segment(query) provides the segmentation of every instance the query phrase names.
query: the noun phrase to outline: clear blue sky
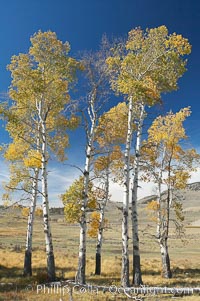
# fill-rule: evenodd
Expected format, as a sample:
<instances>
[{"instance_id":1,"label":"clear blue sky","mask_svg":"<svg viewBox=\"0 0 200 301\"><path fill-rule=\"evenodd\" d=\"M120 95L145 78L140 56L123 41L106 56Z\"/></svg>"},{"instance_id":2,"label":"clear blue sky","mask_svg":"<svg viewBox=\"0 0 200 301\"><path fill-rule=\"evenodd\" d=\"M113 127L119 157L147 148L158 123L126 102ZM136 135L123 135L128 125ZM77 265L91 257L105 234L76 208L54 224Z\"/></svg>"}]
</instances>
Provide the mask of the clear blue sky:
<instances>
[{"instance_id":1,"label":"clear blue sky","mask_svg":"<svg viewBox=\"0 0 200 301\"><path fill-rule=\"evenodd\" d=\"M166 25L170 33L176 32L188 38L192 46L192 52L188 59L188 70L179 83L180 90L164 96L166 110L173 109L171 110L176 111L183 107L190 105L193 113L186 125L188 133L191 137L191 141L196 148L200 146L200 133L199 129L200 121L200 27L200 1L196 0L168 0L166 1L154 0L51 0L8 0L0 2L0 42L0 93L7 92L10 81L10 75L5 66L10 62L11 55L27 52L30 45L29 42L30 36L40 29L43 31L50 30L55 31L59 39L70 42L71 46L71 54L78 52L80 50L96 49L98 47L102 34L106 33L109 37L125 35L133 28L139 26L143 28L149 27L156 27L160 25ZM6 141L6 136L2 127L0 138L0 143ZM73 159L76 153L74 151L71 157ZM4 171L1 169L0 174Z\"/></svg>"}]
</instances>

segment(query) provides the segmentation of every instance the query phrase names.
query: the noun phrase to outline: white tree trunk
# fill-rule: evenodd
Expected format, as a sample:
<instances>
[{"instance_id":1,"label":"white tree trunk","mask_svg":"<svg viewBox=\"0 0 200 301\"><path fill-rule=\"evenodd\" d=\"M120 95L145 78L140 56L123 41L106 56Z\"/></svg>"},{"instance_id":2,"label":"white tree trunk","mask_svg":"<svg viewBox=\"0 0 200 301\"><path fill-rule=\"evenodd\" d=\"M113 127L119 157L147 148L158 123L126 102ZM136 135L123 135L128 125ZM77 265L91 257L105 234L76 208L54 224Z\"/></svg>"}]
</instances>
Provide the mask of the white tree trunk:
<instances>
[{"instance_id":1,"label":"white tree trunk","mask_svg":"<svg viewBox=\"0 0 200 301\"><path fill-rule=\"evenodd\" d=\"M158 182L159 180L158 185L158 189L157 204L157 220L156 235L156 236L159 240L161 236L161 223L162 225L161 216L161 182L159 178Z\"/></svg>"},{"instance_id":2,"label":"white tree trunk","mask_svg":"<svg viewBox=\"0 0 200 301\"><path fill-rule=\"evenodd\" d=\"M43 219L44 226L45 242L45 243L47 259L47 276L49 281L54 281L55 279L55 262L54 257L52 237L50 225L49 205L48 192L47 167L48 158L47 157L47 139L46 120L48 112L44 112L44 100L43 98L38 102L36 102L36 107L38 111L39 123L39 132L41 147L41 174L42 196Z\"/></svg>"},{"instance_id":3,"label":"white tree trunk","mask_svg":"<svg viewBox=\"0 0 200 301\"><path fill-rule=\"evenodd\" d=\"M25 251L24 264L24 273L23 271L24 276L32 276L32 237L33 233L34 217L37 199L38 185L38 180L39 170L37 167L34 171L34 175L32 187L32 196L31 201L30 210L28 218L27 232L26 243Z\"/></svg>"},{"instance_id":4,"label":"white tree trunk","mask_svg":"<svg viewBox=\"0 0 200 301\"><path fill-rule=\"evenodd\" d=\"M167 278L172 278L172 275L170 265L170 260L168 250L168 246L167 242L168 238L164 233L159 240L161 254L162 262L162 277Z\"/></svg>"},{"instance_id":5,"label":"white tree trunk","mask_svg":"<svg viewBox=\"0 0 200 301\"><path fill-rule=\"evenodd\" d=\"M84 184L83 197L81 209L80 228L80 237L79 252L78 269L76 275L76 281L81 284L85 284L85 280L86 258L86 243L87 221L87 217L86 212L88 200L88 192L89 180L91 161L93 149L94 139L96 124L97 119L94 107L94 105L96 98L96 89L91 97L90 105L88 109L88 113L90 118L91 124L91 128L87 138L86 157L84 172Z\"/></svg>"},{"instance_id":6,"label":"white tree trunk","mask_svg":"<svg viewBox=\"0 0 200 301\"><path fill-rule=\"evenodd\" d=\"M164 165L166 149L164 147L163 153L162 151L161 166L157 181L158 181L158 189L157 206L157 221L156 236L159 240L161 236L161 235L162 218L161 217L161 206L162 188L163 174Z\"/></svg>"},{"instance_id":7,"label":"white tree trunk","mask_svg":"<svg viewBox=\"0 0 200 301\"><path fill-rule=\"evenodd\" d=\"M124 184L124 196L123 200L122 219L122 265L121 280L121 284L124 288L129 286L129 260L128 239L129 241L128 230L129 226L128 226L129 204L129 199L130 177L130 154L132 137L133 129L133 102L132 97L130 97L128 107L128 112L127 133L125 149L125 156L124 175L125 179Z\"/></svg>"},{"instance_id":8,"label":"white tree trunk","mask_svg":"<svg viewBox=\"0 0 200 301\"><path fill-rule=\"evenodd\" d=\"M165 148L163 151L161 165L161 169L158 180L158 188L157 209L157 224L156 237L157 237L160 248L162 263L162 276L165 278L171 278L172 276L170 265L170 259L168 251L168 244L169 222L169 214L170 206L172 201L171 186L169 185L167 200L165 201L167 206L166 211L166 215L163 216L162 211L163 209L161 203L162 205L162 194L161 187L162 181L165 156L165 150L166 152ZM169 177L170 175L170 168L169 170Z\"/></svg>"},{"instance_id":9,"label":"white tree trunk","mask_svg":"<svg viewBox=\"0 0 200 301\"><path fill-rule=\"evenodd\" d=\"M104 224L105 218L105 211L109 197L109 168L107 168L106 173L106 177L105 188L106 190L105 199L101 205L100 210L100 216L98 233L96 251L96 262L95 271L95 275L100 275L101 273L101 252L102 248L103 234L105 223Z\"/></svg>"},{"instance_id":10,"label":"white tree trunk","mask_svg":"<svg viewBox=\"0 0 200 301\"><path fill-rule=\"evenodd\" d=\"M135 157L134 164L133 172L134 176L133 178L132 197L132 232L133 254L133 285L138 285L142 284L142 278L140 262L139 238L138 227L138 214L137 209L138 187L138 183L139 167L140 159L141 143L141 139L145 114L145 107L144 103L139 105L140 113L136 137Z\"/></svg>"},{"instance_id":11,"label":"white tree trunk","mask_svg":"<svg viewBox=\"0 0 200 301\"><path fill-rule=\"evenodd\" d=\"M48 162L47 156L46 125L44 120L43 119L41 126L42 133L41 137L42 141L42 159L41 172L42 194L43 219L44 224L45 242L46 246L47 262L47 272L48 280L50 281L54 281L55 279L55 265L53 247L52 237L50 225L49 207L48 192L47 171L47 160Z\"/></svg>"},{"instance_id":12,"label":"white tree trunk","mask_svg":"<svg viewBox=\"0 0 200 301\"><path fill-rule=\"evenodd\" d=\"M170 213L170 205L172 201L172 194L170 185L169 183L167 199L166 201L167 205L166 212L167 210L166 215L164 218L165 219L162 223L163 230L161 233L160 242L160 246L162 262L162 276L165 278L172 278L172 274L170 266L170 259L168 249L168 243L169 231ZM170 169L169 172L170 174Z\"/></svg>"},{"instance_id":13,"label":"white tree trunk","mask_svg":"<svg viewBox=\"0 0 200 301\"><path fill-rule=\"evenodd\" d=\"M172 276L170 265L170 259L168 251L168 232L169 228L168 213L167 216L163 217L161 211L163 210L161 204L161 182L159 179L159 184L158 189L159 187L157 202L158 209L157 210L157 228L156 237L157 237L160 248L162 263L162 277L167 278L171 278ZM164 219L168 218L167 219L167 220Z\"/></svg>"}]
</instances>

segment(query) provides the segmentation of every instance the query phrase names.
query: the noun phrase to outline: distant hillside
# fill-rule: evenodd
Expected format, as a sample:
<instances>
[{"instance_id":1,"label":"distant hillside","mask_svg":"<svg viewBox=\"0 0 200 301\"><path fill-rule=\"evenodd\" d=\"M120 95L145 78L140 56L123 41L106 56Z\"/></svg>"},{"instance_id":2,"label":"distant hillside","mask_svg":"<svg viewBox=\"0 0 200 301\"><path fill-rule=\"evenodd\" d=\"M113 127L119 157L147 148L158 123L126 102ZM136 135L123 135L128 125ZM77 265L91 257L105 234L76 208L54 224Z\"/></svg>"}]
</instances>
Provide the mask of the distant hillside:
<instances>
[{"instance_id":1,"label":"distant hillside","mask_svg":"<svg viewBox=\"0 0 200 301\"><path fill-rule=\"evenodd\" d=\"M183 203L184 207L200 207L200 182L193 182L195 183L190 183L188 184L186 189L180 191L180 194L183 195ZM156 195L152 195L140 199L138 202L139 204L143 205L147 204L153 200L156 199ZM162 195L166 194L166 191L163 191Z\"/></svg>"},{"instance_id":2,"label":"distant hillside","mask_svg":"<svg viewBox=\"0 0 200 301\"><path fill-rule=\"evenodd\" d=\"M200 182L193 182L195 183L191 183L187 185L187 187L189 190L196 191L200 191Z\"/></svg>"},{"instance_id":3,"label":"distant hillside","mask_svg":"<svg viewBox=\"0 0 200 301\"><path fill-rule=\"evenodd\" d=\"M147 204L152 201L156 199L158 197L156 195L152 195L139 199L138 203L139 201L139 204Z\"/></svg>"}]
</instances>

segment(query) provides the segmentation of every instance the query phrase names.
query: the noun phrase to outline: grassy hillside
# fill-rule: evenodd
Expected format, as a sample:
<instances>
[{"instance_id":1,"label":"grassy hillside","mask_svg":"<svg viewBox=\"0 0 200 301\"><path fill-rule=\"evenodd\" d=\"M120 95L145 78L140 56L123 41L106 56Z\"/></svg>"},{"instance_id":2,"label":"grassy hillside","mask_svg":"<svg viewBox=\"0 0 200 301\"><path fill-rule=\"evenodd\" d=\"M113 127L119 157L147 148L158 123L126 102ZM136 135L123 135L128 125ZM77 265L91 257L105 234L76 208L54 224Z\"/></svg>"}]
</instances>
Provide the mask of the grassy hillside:
<instances>
[{"instance_id":1,"label":"grassy hillside","mask_svg":"<svg viewBox=\"0 0 200 301\"><path fill-rule=\"evenodd\" d=\"M139 202L140 240L143 280L145 285L176 286L182 286L186 287L191 286L196 287L200 286L200 271L199 252L200 238L198 222L200 218L200 191L191 189L183 192L184 196L185 230L184 236L180 239L177 236L173 224L170 231L169 248L173 273L173 278L169 280L162 279L160 275L161 266L160 259L159 247L154 237L155 231L155 224L151 219L142 200ZM46 261L42 217L37 217L35 221L33 244L33 277L27 280L21 277L23 268L23 261L26 233L26 227L27 219L21 215L21 209L11 209L6 210L1 207L0 214L0 282L5 284L0 286L1 292L0 296L0 301L9 300L56 300L60 301L58 296L44 294L39 296L36 292L36 285L45 282L46 278ZM109 219L109 226L105 233L104 238L102 260L102 276L94 276L95 252L95 239L88 239L87 252L87 281L91 283L111 285L120 285L121 253L121 203L109 203L105 217ZM52 210L51 219L55 256L57 271L57 277L63 279L73 279L76 273L79 238L79 226L66 223L61 210ZM124 296L111 296L107 294L94 297L91 294L83 295L78 294L74 300L129 300ZM199 296L190 296L180 300L198 300ZM26 290L28 284L32 285L33 291ZM69 296L62 296L61 301L69 300ZM151 296L146 296L144 300L151 300ZM154 300L166 300L164 296ZM130 266L132 266L132 261L130 256ZM130 254L133 253L130 246Z\"/></svg>"}]
</instances>

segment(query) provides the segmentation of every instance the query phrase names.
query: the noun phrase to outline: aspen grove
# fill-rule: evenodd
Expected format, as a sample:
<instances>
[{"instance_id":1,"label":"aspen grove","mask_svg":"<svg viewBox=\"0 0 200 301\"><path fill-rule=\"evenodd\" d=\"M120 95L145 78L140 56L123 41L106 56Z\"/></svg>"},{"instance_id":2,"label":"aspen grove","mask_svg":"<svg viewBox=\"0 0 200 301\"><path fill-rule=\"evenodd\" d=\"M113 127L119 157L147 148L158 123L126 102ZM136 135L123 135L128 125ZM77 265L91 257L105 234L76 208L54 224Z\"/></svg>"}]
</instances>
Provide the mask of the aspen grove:
<instances>
[{"instance_id":1,"label":"aspen grove","mask_svg":"<svg viewBox=\"0 0 200 301\"><path fill-rule=\"evenodd\" d=\"M10 137L10 142L1 148L5 160L9 163L10 177L5 186L7 198L17 191L28 207L27 233L24 239L25 243L24 265L23 276L32 276L32 248L34 219L39 197L42 201L44 239L47 261L47 275L49 281L54 281L58 278L56 274L56 259L54 255L54 242L50 223L49 178L48 180L49 165L53 156L59 161L66 162L70 138L78 140L77 133L81 133L85 148L79 150L79 156L84 160L84 166L75 166L81 175L71 183L60 196L64 207L65 221L79 225L79 247L77 251L77 265L74 280L83 286L87 281L86 265L87 261L87 236L95 238L96 248L94 274L101 275L103 258L102 253L104 232L109 222L109 216L106 216L106 208L111 199L110 186L112 182L118 183L123 193L121 204L121 287L138 286L143 284L141 262L141 247L139 241L138 197L139 181L153 181L157 186L157 196L148 207L156 215L156 238L160 249L162 265L162 277L172 278L168 246L170 215L173 209L177 215L176 224L181 221L181 203L177 201L174 192L185 187L190 177L199 162L199 154L193 149L185 149L180 142L186 138L184 121L192 112L192 108L184 108L177 112L171 112L156 117L151 126L147 127L147 120L150 125L150 114L163 103L162 94L178 90L178 81L186 71L186 57L191 51L191 45L187 39L176 33L170 34L165 25L155 28L143 30L139 28L131 29L126 39L117 39L110 43L105 35L98 50L84 53L75 58L70 53L70 44L59 40L54 32L37 32L30 38L31 46L27 52L12 56L8 69L12 78L7 101L1 104L0 113L6 124L6 129ZM163 200L161 185L167 186L167 197ZM67 162L65 166L66 170L72 162ZM134 251L130 254L130 243ZM133 265L130 269L130 256ZM66 225L66 242L67 240L67 223Z\"/></svg>"}]
</instances>

